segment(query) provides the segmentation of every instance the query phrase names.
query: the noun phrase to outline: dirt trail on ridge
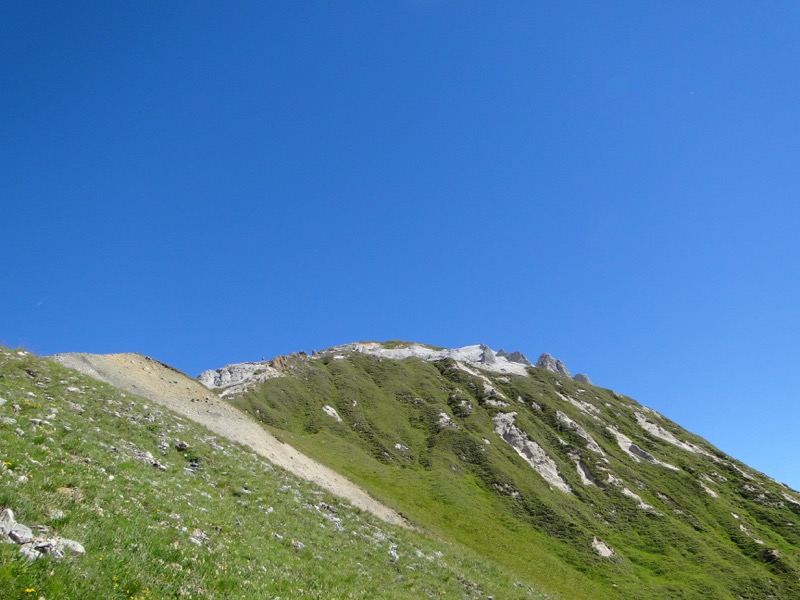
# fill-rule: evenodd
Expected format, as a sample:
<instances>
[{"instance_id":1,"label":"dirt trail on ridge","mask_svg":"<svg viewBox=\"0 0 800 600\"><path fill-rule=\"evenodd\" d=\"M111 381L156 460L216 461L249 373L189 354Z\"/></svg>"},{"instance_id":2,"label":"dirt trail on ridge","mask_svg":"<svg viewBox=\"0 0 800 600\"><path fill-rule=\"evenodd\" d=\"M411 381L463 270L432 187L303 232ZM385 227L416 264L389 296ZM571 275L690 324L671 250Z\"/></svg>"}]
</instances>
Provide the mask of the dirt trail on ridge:
<instances>
[{"instance_id":1,"label":"dirt trail on ridge","mask_svg":"<svg viewBox=\"0 0 800 600\"><path fill-rule=\"evenodd\" d=\"M247 446L273 463L308 481L312 482L389 523L408 527L409 523L400 515L371 497L368 493L336 472L306 456L287 444L281 442L248 416L228 404L193 378L163 363L137 353L107 354L68 353L55 355L49 358L67 367L131 393L155 402L204 426L227 439Z\"/></svg>"}]
</instances>

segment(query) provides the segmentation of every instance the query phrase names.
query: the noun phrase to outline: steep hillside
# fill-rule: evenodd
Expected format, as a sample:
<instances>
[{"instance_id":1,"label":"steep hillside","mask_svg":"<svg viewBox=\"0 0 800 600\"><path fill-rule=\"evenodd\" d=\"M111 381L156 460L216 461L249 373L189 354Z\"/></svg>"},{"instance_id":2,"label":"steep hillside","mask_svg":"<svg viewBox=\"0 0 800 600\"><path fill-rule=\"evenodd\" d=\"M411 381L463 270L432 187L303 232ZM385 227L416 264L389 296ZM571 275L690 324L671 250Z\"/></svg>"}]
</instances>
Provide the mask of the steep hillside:
<instances>
[{"instance_id":1,"label":"steep hillside","mask_svg":"<svg viewBox=\"0 0 800 600\"><path fill-rule=\"evenodd\" d=\"M256 418L280 438L349 477L417 525L441 537L458 541L498 564L504 564L527 582L540 582L570 598L685 598L754 599L800 597L800 494L752 470L662 416L619 394L591 385L585 376L569 377L567 370L535 368L522 356L494 352L480 345L451 351L433 347L395 342L388 344L355 344L331 349L313 356L295 355L282 359L281 373L250 384L241 377L230 401Z\"/></svg>"},{"instance_id":2,"label":"steep hillside","mask_svg":"<svg viewBox=\"0 0 800 600\"><path fill-rule=\"evenodd\" d=\"M521 580L463 548L408 529L389 525L264 460L258 454L156 403L25 352L0 348L0 541L0 572L0 599L43 598L50 600L99 598L134 600L172 598L319 599L342 598L544 598ZM153 368L154 386L164 370Z\"/></svg>"},{"instance_id":3,"label":"steep hillside","mask_svg":"<svg viewBox=\"0 0 800 600\"><path fill-rule=\"evenodd\" d=\"M171 367L144 355L132 353L102 355L79 353L53 355L52 360L131 393L142 396L194 421L230 440L245 445L274 464L347 500L357 507L370 512L389 523L406 526L405 520L394 511L374 500L363 490L344 477L278 440L255 421L222 400L195 380ZM253 371L249 371L252 383Z\"/></svg>"}]
</instances>

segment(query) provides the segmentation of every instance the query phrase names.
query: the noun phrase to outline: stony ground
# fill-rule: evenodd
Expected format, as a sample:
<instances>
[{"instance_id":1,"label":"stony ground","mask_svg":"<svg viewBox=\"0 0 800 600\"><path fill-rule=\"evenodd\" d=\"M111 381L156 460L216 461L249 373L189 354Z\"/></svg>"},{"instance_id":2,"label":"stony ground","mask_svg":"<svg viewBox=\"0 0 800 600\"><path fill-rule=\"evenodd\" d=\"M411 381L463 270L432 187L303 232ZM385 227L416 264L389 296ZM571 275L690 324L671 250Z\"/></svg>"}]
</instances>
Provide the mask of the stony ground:
<instances>
[{"instance_id":1,"label":"stony ground","mask_svg":"<svg viewBox=\"0 0 800 600\"><path fill-rule=\"evenodd\" d=\"M195 380L167 365L140 354L130 353L101 355L81 353L53 355L52 360L97 379L160 404L204 426L232 441L248 446L271 462L347 500L360 509L367 511L392 524L408 525L407 521L398 513L378 502L362 489L340 475L280 441L243 413L228 404Z\"/></svg>"}]
</instances>

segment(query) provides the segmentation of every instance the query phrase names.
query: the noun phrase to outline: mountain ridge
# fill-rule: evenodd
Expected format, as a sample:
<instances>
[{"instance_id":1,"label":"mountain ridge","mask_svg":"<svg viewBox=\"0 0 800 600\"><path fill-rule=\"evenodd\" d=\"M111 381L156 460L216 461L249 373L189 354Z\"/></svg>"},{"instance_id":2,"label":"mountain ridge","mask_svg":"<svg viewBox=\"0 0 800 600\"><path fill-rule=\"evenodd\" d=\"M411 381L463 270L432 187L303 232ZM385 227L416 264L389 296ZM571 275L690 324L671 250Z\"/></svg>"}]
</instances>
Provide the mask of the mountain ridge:
<instances>
[{"instance_id":1,"label":"mountain ridge","mask_svg":"<svg viewBox=\"0 0 800 600\"><path fill-rule=\"evenodd\" d=\"M481 343L453 348L447 348L414 342L405 342L396 340L389 342L357 342L335 346L319 351L313 351L311 357L315 358L329 354L340 355L345 352L357 352L397 360L412 357L416 357L430 362L450 358L463 363L502 373L525 375L528 367L536 367L572 378L565 364L548 353L541 354L535 365L521 352L515 351L509 353L502 349L495 351L486 345ZM307 356L305 352L300 352L265 360L229 364L219 368L206 370L200 373L197 379L211 390L221 390L222 395L237 394L272 377L280 376L280 367L288 357L298 356L302 357ZM591 383L587 375L579 374L573 378L584 383Z\"/></svg>"}]
</instances>

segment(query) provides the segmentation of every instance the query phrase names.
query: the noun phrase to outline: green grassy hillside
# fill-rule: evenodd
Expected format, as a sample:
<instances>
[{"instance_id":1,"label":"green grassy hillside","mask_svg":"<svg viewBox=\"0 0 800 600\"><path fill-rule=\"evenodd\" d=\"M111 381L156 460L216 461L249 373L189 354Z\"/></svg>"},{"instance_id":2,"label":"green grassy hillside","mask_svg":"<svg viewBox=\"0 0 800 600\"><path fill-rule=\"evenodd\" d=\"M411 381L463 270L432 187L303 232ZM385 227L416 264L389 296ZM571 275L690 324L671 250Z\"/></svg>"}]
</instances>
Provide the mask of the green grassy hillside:
<instances>
[{"instance_id":1,"label":"green grassy hillside","mask_svg":"<svg viewBox=\"0 0 800 600\"><path fill-rule=\"evenodd\" d=\"M24 352L0 348L0 509L13 509L17 521L30 527L40 537L62 536L82 543L86 554L49 555L32 561L23 556L17 543L0 544L0 597L5 600L39 598L50 600L100 598L133 600L171 598L335 599L354 598L543 598L523 579L457 544L387 525L273 466L251 452L151 403Z\"/></svg>"},{"instance_id":2,"label":"green grassy hillside","mask_svg":"<svg viewBox=\"0 0 800 600\"><path fill-rule=\"evenodd\" d=\"M233 401L286 441L351 478L435 536L459 542L485 557L489 564L504 565L528 585L542 585L566 598L734 599L800 598L800 495L741 464L670 421L613 392L532 367L526 376L466 371L451 359L431 363L415 358L392 360L356 353L325 353L314 358L292 357L284 377L273 378ZM497 416L513 419L514 426L545 452L570 492L547 482L497 431ZM603 557L595 548L600 541L614 553Z\"/></svg>"}]
</instances>

